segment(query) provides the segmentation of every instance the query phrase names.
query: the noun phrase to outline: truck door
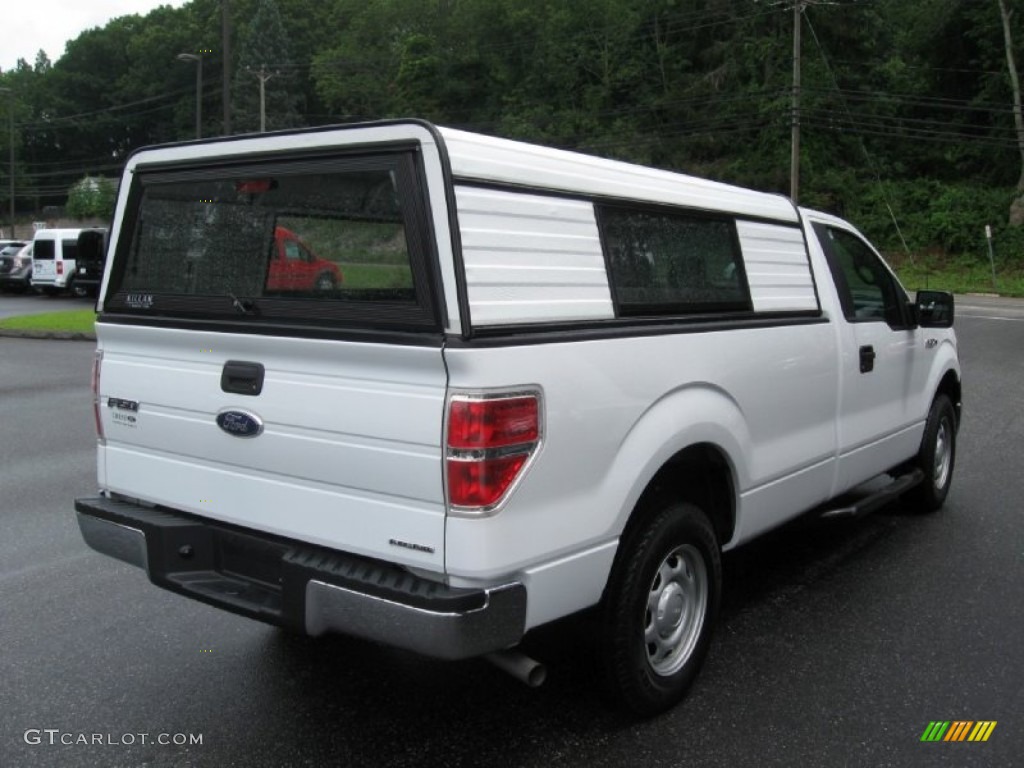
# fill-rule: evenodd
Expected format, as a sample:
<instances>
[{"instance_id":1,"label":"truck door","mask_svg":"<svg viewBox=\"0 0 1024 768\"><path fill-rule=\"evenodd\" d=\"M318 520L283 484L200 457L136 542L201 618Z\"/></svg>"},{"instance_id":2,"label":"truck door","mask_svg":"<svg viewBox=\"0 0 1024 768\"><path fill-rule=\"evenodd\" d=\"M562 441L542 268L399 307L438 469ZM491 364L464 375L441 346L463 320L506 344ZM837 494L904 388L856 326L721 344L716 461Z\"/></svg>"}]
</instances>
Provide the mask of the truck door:
<instances>
[{"instance_id":1,"label":"truck door","mask_svg":"<svg viewBox=\"0 0 1024 768\"><path fill-rule=\"evenodd\" d=\"M854 232L832 224L814 222L813 229L827 259L843 316L841 321L841 386L838 432L839 454L837 492L849 487L865 478L885 471L916 453L923 425L924 412L921 407L926 374L922 334L913 324L905 291L873 248Z\"/></svg>"}]
</instances>

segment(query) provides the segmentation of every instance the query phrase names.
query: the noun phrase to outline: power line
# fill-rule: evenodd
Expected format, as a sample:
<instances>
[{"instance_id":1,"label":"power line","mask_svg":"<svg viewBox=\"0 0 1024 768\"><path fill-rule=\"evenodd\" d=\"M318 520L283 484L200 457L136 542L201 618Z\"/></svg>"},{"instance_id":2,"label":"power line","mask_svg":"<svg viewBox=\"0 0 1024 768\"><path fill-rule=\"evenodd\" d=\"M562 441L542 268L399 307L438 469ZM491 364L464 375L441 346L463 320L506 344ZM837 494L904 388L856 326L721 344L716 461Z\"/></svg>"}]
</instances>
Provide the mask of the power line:
<instances>
[{"instance_id":1,"label":"power line","mask_svg":"<svg viewBox=\"0 0 1024 768\"><path fill-rule=\"evenodd\" d=\"M874 159L867 150L866 146L863 141L859 139L859 145L875 177L881 191L885 204L898 235L910 260L913 261L913 257L894 213L889 196L888 191L881 182L881 177ZM837 91L839 91L838 81L809 17L807 21L819 53ZM850 110L841 92L840 99L848 115Z\"/></svg>"}]
</instances>

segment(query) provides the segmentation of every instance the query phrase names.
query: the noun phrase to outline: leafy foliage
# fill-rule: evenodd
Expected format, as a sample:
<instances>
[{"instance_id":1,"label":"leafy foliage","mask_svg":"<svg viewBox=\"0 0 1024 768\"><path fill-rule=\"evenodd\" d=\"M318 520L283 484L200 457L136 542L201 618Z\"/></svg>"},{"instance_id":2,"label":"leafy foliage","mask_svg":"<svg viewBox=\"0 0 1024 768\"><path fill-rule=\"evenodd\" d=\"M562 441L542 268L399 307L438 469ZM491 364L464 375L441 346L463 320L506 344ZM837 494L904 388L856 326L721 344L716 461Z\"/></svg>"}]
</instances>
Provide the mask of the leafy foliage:
<instances>
[{"instance_id":1,"label":"leafy foliage","mask_svg":"<svg viewBox=\"0 0 1024 768\"><path fill-rule=\"evenodd\" d=\"M592 0L585 3L514 0L232 0L231 98L235 130L259 129L259 83L253 71L274 73L266 82L267 129L408 116L678 170L781 193L789 190L793 13L782 4L755 0ZM1016 259L1024 252L1004 231L1007 208L1020 173L998 0L835 0L809 3L803 16L801 202L849 217L886 248L965 253L977 253L987 223ZM17 199L22 210L63 201L69 186L84 174L116 174L128 154L138 146L192 137L196 70L174 60L180 52L204 52L203 135L218 134L222 87L221 0L192 0L184 6L114 19L106 27L83 32L52 65L45 53L0 76L0 85L15 92ZM1024 43L1023 0L1009 0L1016 47ZM0 153L8 137L0 130Z\"/></svg>"},{"instance_id":2,"label":"leafy foliage","mask_svg":"<svg viewBox=\"0 0 1024 768\"><path fill-rule=\"evenodd\" d=\"M260 130L262 116L268 130L294 127L302 124L296 105L296 76L293 68L288 37L274 0L260 0L250 23L243 29L232 97L235 123L240 131L251 132ZM261 107L261 90L263 103Z\"/></svg>"},{"instance_id":3,"label":"leafy foliage","mask_svg":"<svg viewBox=\"0 0 1024 768\"><path fill-rule=\"evenodd\" d=\"M116 200L116 185L111 179L104 177L94 177L86 176L70 188L65 211L70 215L77 218L98 218L108 220L112 217Z\"/></svg>"}]
</instances>

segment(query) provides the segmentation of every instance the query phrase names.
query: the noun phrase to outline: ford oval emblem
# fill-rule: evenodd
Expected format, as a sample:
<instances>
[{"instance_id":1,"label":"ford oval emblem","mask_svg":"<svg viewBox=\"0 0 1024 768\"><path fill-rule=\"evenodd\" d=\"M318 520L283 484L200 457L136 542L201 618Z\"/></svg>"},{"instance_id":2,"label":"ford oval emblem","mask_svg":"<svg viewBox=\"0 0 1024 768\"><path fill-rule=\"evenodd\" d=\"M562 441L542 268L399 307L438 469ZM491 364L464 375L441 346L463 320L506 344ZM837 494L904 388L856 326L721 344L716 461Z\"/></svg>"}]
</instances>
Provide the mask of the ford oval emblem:
<instances>
[{"instance_id":1,"label":"ford oval emblem","mask_svg":"<svg viewBox=\"0 0 1024 768\"><path fill-rule=\"evenodd\" d=\"M260 435L264 427L263 421L254 413L238 410L226 410L217 414L216 423L223 431L235 437L250 438Z\"/></svg>"}]
</instances>

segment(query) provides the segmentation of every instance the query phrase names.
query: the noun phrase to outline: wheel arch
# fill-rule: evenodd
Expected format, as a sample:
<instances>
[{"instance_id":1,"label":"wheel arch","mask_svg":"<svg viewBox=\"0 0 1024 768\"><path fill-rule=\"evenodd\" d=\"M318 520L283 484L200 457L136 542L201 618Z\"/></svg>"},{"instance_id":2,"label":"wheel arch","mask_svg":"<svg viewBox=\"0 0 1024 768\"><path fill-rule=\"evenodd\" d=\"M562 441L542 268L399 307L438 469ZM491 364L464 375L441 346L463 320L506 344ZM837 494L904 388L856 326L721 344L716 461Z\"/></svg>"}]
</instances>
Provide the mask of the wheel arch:
<instances>
[{"instance_id":1,"label":"wheel arch","mask_svg":"<svg viewBox=\"0 0 1024 768\"><path fill-rule=\"evenodd\" d=\"M720 546L728 542L735 532L737 499L735 474L730 456L719 446L710 442L699 442L681 449L667 460L647 483L626 523L621 540L628 539L632 531L643 524L649 515L655 513L663 503L670 501L690 502L700 508L711 522Z\"/></svg>"},{"instance_id":2,"label":"wheel arch","mask_svg":"<svg viewBox=\"0 0 1024 768\"><path fill-rule=\"evenodd\" d=\"M939 382L935 392L935 396L944 395L949 398L953 406L956 417L958 428L961 420L962 404L962 387L960 378L956 370L948 369Z\"/></svg>"},{"instance_id":3,"label":"wheel arch","mask_svg":"<svg viewBox=\"0 0 1024 768\"><path fill-rule=\"evenodd\" d=\"M672 501L687 501L701 508L711 521L720 546L726 545L733 537L738 525L740 491L746 486L752 440L749 427L741 407L729 393L708 383L690 386L666 395L650 407L635 423L621 445L604 490L620 499L617 516L608 533L619 536L619 550L630 534L663 504Z\"/></svg>"}]
</instances>

